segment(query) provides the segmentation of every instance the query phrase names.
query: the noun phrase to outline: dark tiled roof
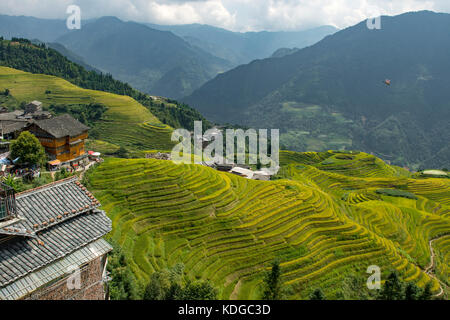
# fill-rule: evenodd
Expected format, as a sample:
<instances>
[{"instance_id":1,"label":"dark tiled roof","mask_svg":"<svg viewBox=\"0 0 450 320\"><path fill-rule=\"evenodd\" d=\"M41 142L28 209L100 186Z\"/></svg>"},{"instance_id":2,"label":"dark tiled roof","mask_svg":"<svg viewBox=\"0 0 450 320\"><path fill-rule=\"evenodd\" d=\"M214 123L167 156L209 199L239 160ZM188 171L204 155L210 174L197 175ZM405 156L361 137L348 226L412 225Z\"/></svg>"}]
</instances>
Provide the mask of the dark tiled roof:
<instances>
[{"instance_id":1,"label":"dark tiled roof","mask_svg":"<svg viewBox=\"0 0 450 320\"><path fill-rule=\"evenodd\" d=\"M43 120L35 120L36 125L56 138L61 138L67 136L76 136L88 130L89 128L68 114L63 115L52 118Z\"/></svg>"},{"instance_id":2,"label":"dark tiled roof","mask_svg":"<svg viewBox=\"0 0 450 320\"><path fill-rule=\"evenodd\" d=\"M12 226L17 229L32 230L36 233L36 238L17 236L13 239L0 244L0 288L21 278L28 274L54 262L100 238L111 230L111 222L104 212L97 209L99 203L79 182L72 178L17 195L16 202L19 215L26 219Z\"/></svg>"},{"instance_id":3,"label":"dark tiled roof","mask_svg":"<svg viewBox=\"0 0 450 320\"><path fill-rule=\"evenodd\" d=\"M0 120L1 122L1 128L4 134L12 133L23 129L29 125L29 121L25 120L5 120L7 121Z\"/></svg>"},{"instance_id":4,"label":"dark tiled roof","mask_svg":"<svg viewBox=\"0 0 450 320\"><path fill-rule=\"evenodd\" d=\"M70 178L63 181L61 181L22 193L16 195L16 203L18 215L26 218L26 220L20 223L24 228L36 231L41 231L68 219L74 216L82 214L100 206L100 204L90 192L74 178Z\"/></svg>"}]
</instances>

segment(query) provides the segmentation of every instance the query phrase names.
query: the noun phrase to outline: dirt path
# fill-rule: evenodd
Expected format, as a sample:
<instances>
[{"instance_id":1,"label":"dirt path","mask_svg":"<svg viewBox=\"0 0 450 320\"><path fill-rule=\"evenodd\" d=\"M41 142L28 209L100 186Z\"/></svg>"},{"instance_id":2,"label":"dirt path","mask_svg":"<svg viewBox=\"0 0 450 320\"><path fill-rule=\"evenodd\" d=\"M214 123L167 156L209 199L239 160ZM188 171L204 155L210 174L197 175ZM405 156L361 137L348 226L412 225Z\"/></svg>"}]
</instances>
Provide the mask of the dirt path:
<instances>
[{"instance_id":1,"label":"dirt path","mask_svg":"<svg viewBox=\"0 0 450 320\"><path fill-rule=\"evenodd\" d=\"M438 240L445 237L450 236L447 234L433 239L429 241L429 245L431 254L430 261L431 259L429 266L424 269L424 272L428 274L431 277L438 281L438 282L440 286L440 290L438 294L434 295L435 297L439 297L443 295L444 291L443 287L447 287L445 283L441 282L435 275L434 273L435 263L435 252L432 245L434 241Z\"/></svg>"},{"instance_id":2,"label":"dirt path","mask_svg":"<svg viewBox=\"0 0 450 320\"><path fill-rule=\"evenodd\" d=\"M239 291L240 291L241 285L242 283L240 279L235 286L233 291L230 296L230 299L233 300L237 300Z\"/></svg>"}]
</instances>

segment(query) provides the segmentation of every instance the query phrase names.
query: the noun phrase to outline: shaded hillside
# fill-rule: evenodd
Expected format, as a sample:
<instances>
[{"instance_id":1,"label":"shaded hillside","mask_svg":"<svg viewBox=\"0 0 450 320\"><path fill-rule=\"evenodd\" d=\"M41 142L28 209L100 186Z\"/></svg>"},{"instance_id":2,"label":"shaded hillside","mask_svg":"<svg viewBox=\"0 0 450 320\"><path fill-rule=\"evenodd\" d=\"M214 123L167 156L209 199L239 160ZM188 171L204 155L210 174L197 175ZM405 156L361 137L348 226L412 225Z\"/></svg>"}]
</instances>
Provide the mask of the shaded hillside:
<instances>
[{"instance_id":1,"label":"shaded hillside","mask_svg":"<svg viewBox=\"0 0 450 320\"><path fill-rule=\"evenodd\" d=\"M287 47L297 47L302 48L313 44L319 41L328 35L335 33L337 29L331 26L323 26L302 31L282 32L269 32L265 31L257 32L244 32L246 33L235 32L207 25L196 24L184 25L164 25L148 24L151 28L170 31L183 38L193 45L197 46L214 55L229 61L235 66L246 63L256 59L260 59L268 57L275 51L280 48Z\"/></svg>"},{"instance_id":2,"label":"shaded hillside","mask_svg":"<svg viewBox=\"0 0 450 320\"><path fill-rule=\"evenodd\" d=\"M450 91L446 88L450 74L450 41L450 15L430 12L416 12L393 17L382 17L382 30L369 30L364 22L329 36L315 45L281 58L256 61L220 75L207 83L184 100L195 107L210 120L230 122L265 128L280 128L282 133L281 141L286 147L298 150L326 150L332 148L353 148L375 153L398 164L419 167L448 144L450 133L448 122L450 115ZM437 166L449 166L449 159L438 161ZM392 79L390 88L382 82L386 79Z\"/></svg>"},{"instance_id":3,"label":"shaded hillside","mask_svg":"<svg viewBox=\"0 0 450 320\"><path fill-rule=\"evenodd\" d=\"M9 39L13 37L18 37L30 39L38 39L45 42L51 42L69 31L66 26L66 21L62 19L43 19L26 16L16 16L0 15L0 36Z\"/></svg>"},{"instance_id":4,"label":"shaded hillside","mask_svg":"<svg viewBox=\"0 0 450 320\"><path fill-rule=\"evenodd\" d=\"M106 72L121 80L129 83L138 89L148 93L175 98L186 95L217 74L228 68L228 62L213 56L196 47L192 46L182 39L170 32L156 30L135 22L125 22L113 17L104 17L85 25L82 29L66 34L56 40L84 58L86 62Z\"/></svg>"},{"instance_id":5,"label":"shaded hillside","mask_svg":"<svg viewBox=\"0 0 450 320\"><path fill-rule=\"evenodd\" d=\"M422 287L431 281L434 294L440 293L440 284L424 272L430 261L429 239L438 238L443 240L434 244L435 250L443 253L434 273L442 283L449 283L447 268L450 242L446 241L450 226L450 179L413 179L406 170L389 166L379 159L364 153L347 153L331 152L302 154L290 152L280 154L283 166L277 181L266 182L250 180L199 165L177 165L169 161L142 159L128 160L108 159L89 176L90 186L113 222L112 239L120 244L130 263L130 267L140 283L147 284L152 273L182 263L185 267L185 278L209 280L218 288L222 299L260 299L262 292L261 284L266 271L274 259L280 260L283 287L290 288L288 299L304 299L316 288L321 288L328 299L371 299L375 295L366 286L368 265L379 265L382 271L384 280L391 269L397 269L405 281L412 281Z\"/></svg>"},{"instance_id":6,"label":"shaded hillside","mask_svg":"<svg viewBox=\"0 0 450 320\"><path fill-rule=\"evenodd\" d=\"M277 50L269 57L274 58L278 58L286 56L294 53L300 50L299 48L281 48Z\"/></svg>"},{"instance_id":7,"label":"shaded hillside","mask_svg":"<svg viewBox=\"0 0 450 320\"><path fill-rule=\"evenodd\" d=\"M49 42L51 43L47 43L47 47L51 48L57 51L67 58L69 60L81 66L88 71L94 71L98 73L102 73L97 69L96 68L91 66L85 62L83 58L72 52L65 47L61 44L54 42Z\"/></svg>"},{"instance_id":8,"label":"shaded hillside","mask_svg":"<svg viewBox=\"0 0 450 320\"><path fill-rule=\"evenodd\" d=\"M62 78L74 84L83 88L104 91L117 94L130 96L138 101L150 110L159 119L164 123L175 128L185 128L192 130L194 121L199 120L203 121L206 129L212 125L203 118L199 112L182 103L162 97L152 97L136 90L126 83L116 80L110 74L102 74L92 70L88 71L80 65L69 60L60 53L42 43L38 45L32 44L28 39L17 39L18 41L13 42L6 40L0 41L0 65L34 73L52 75ZM74 58L74 54L67 50L59 44L53 44L70 58Z\"/></svg>"},{"instance_id":9,"label":"shaded hillside","mask_svg":"<svg viewBox=\"0 0 450 320\"><path fill-rule=\"evenodd\" d=\"M174 97L185 96L219 73L230 69L235 66L257 59L267 57L280 47L303 47L314 44L325 36L335 32L335 28L327 26L296 32L250 32L244 33L234 32L206 25L184 25L168 26L120 22L117 18L107 17L86 20L82 20L82 30L67 30L65 19L52 20L29 17L0 15L0 35L7 39L14 37L34 39L50 43L68 41L63 44L72 52L76 52L88 65L114 75L118 79L128 82L142 91L153 94ZM70 59L90 69L78 57L74 57L61 47L54 47ZM170 31L172 32L158 32L157 30Z\"/></svg>"},{"instance_id":10,"label":"shaded hillside","mask_svg":"<svg viewBox=\"0 0 450 320\"><path fill-rule=\"evenodd\" d=\"M44 109L48 109L52 105L80 105L101 104L107 108L100 119L94 123L94 127L90 132L90 137L106 141L112 144L125 147L130 150L150 150L155 149L170 150L174 144L170 140L172 128L161 123L149 110L129 96L113 94L101 91L83 89L57 77L38 74L33 74L5 67L0 67L0 92L8 88L10 92L8 99L14 99L21 103L36 100L43 102Z\"/></svg>"}]
</instances>

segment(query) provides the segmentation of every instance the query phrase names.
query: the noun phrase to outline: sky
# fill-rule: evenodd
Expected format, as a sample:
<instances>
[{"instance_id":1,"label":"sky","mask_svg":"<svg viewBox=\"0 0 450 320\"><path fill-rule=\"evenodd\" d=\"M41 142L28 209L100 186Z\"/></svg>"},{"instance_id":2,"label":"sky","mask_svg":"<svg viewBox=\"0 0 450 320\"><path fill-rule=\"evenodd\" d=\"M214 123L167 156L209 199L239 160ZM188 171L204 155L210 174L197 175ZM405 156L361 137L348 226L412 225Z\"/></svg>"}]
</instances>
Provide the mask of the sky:
<instances>
[{"instance_id":1,"label":"sky","mask_svg":"<svg viewBox=\"0 0 450 320\"><path fill-rule=\"evenodd\" d=\"M427 10L442 12L450 12L450 0L445 0L0 0L0 14L33 16L41 18L67 18L66 10L69 5L78 5L81 10L82 19L93 18L103 16L114 16L127 21L147 22L159 24L187 24L194 23L207 24L239 32L268 30L266 31L301 30L323 25L332 25L339 28L344 28L355 24L365 19L385 15L394 15L410 11Z\"/></svg>"}]
</instances>

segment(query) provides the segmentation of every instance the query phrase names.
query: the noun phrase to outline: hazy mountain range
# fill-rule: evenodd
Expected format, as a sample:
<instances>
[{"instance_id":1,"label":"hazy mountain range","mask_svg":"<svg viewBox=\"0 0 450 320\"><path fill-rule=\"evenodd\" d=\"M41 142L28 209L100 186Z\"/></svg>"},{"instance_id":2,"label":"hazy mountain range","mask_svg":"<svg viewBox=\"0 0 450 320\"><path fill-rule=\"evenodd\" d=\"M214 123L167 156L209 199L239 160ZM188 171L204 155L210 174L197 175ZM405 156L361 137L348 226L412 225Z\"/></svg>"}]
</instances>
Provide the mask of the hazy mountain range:
<instances>
[{"instance_id":1,"label":"hazy mountain range","mask_svg":"<svg viewBox=\"0 0 450 320\"><path fill-rule=\"evenodd\" d=\"M193 45L197 46L210 53L231 62L235 66L242 64L248 63L256 59L261 59L269 57L277 50L281 48L303 48L314 44L326 36L334 33L339 30L331 26L323 26L307 30L294 32L249 32L243 33L233 32L223 29L206 25L197 24L165 26L152 24L147 25L153 28L170 31L186 40Z\"/></svg>"},{"instance_id":2,"label":"hazy mountain range","mask_svg":"<svg viewBox=\"0 0 450 320\"><path fill-rule=\"evenodd\" d=\"M391 17L382 17L382 30L368 30L365 21L329 36L312 46L282 57L254 61L217 76L184 100L212 120L263 128L281 128L281 143L289 149L302 150L319 150L351 148L375 153L385 159L395 163L413 166L430 165L448 166L450 161L448 142L450 138L450 58L450 15L424 11ZM384 84L384 79L392 79L391 86Z\"/></svg>"},{"instance_id":3,"label":"hazy mountain range","mask_svg":"<svg viewBox=\"0 0 450 320\"><path fill-rule=\"evenodd\" d=\"M220 73L256 59L269 57L272 53L281 47L305 47L336 31L334 27L326 26L298 32L264 32L238 33L206 25L189 25L165 26L122 21L114 17L106 17L82 21L81 30L67 30L64 20L54 20L0 15L0 34L6 38L20 37L54 43L51 46L71 59L78 56L76 63L82 61L89 66L111 74L116 78L129 83L138 89L151 94L177 98L191 94L197 88ZM55 43L65 45L65 49Z\"/></svg>"},{"instance_id":4,"label":"hazy mountain range","mask_svg":"<svg viewBox=\"0 0 450 320\"><path fill-rule=\"evenodd\" d=\"M141 90L156 95L181 98L211 120L262 128L280 128L282 147L300 151L338 149L356 149L373 153L393 163L413 167L449 167L450 149L448 142L450 135L450 92L447 87L450 74L450 15L424 11L382 18L382 30L368 30L365 21L339 32L330 26L299 32L273 32L237 33L205 25L162 26L121 21L113 16L84 21L81 30L67 31L64 20L49 20L26 17L0 16L0 34L7 38L13 36L52 42L50 46L86 68L107 72ZM390 87L383 83L386 78L391 80Z\"/></svg>"}]
</instances>

